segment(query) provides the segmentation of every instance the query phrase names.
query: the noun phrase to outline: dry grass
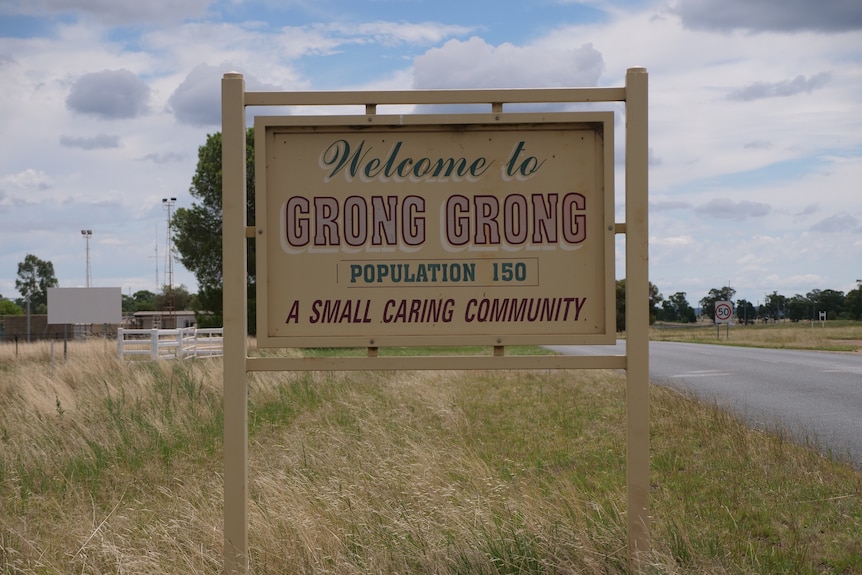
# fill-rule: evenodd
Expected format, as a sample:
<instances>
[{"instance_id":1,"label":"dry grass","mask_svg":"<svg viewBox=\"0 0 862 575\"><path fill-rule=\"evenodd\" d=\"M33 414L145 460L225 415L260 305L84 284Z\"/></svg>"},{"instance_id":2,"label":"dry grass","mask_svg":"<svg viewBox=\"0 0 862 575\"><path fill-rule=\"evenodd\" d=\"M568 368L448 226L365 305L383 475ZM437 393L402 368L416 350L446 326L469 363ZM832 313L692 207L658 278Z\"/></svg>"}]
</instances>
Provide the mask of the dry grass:
<instances>
[{"instance_id":1,"label":"dry grass","mask_svg":"<svg viewBox=\"0 0 862 575\"><path fill-rule=\"evenodd\" d=\"M723 325L718 328L710 324L682 324L658 325L651 328L650 339L660 341L674 341L775 348L819 350L859 352L862 348L862 323L846 321L830 321L825 323L817 322L781 322L772 324L744 325L727 326Z\"/></svg>"},{"instance_id":2,"label":"dry grass","mask_svg":"<svg viewBox=\"0 0 862 575\"><path fill-rule=\"evenodd\" d=\"M252 573L415 574L626 573L624 403L624 375L608 371L580 372L420 372L328 374L253 374L249 384L250 462L250 545ZM0 574L87 573L218 573L221 569L222 534L221 361L119 363L112 346L93 342L71 345L66 362L37 351L16 358L0 347ZM779 437L751 431L728 414L663 388L652 389L653 548L646 571L650 573L862 573L862 475Z\"/></svg>"}]
</instances>

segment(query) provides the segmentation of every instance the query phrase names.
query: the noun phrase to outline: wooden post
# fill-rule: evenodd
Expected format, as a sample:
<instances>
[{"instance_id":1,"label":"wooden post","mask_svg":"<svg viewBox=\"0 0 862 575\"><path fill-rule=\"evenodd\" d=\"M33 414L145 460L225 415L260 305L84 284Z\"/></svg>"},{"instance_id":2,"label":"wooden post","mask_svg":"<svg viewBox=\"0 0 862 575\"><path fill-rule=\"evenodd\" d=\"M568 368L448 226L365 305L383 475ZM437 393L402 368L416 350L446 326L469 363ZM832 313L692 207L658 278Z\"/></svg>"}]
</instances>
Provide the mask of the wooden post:
<instances>
[{"instance_id":1,"label":"wooden post","mask_svg":"<svg viewBox=\"0 0 862 575\"><path fill-rule=\"evenodd\" d=\"M629 68L626 77L626 271L627 437L627 517L629 556L636 572L650 549L649 464L649 332L648 220L648 76L645 68Z\"/></svg>"},{"instance_id":2,"label":"wooden post","mask_svg":"<svg viewBox=\"0 0 862 575\"><path fill-rule=\"evenodd\" d=\"M224 415L224 572L229 575L245 575L249 569L247 528L248 504L247 458L248 454L246 345L247 323L246 207L245 84L241 74L227 72L222 79L222 123L223 273L224 365L223 369Z\"/></svg>"}]
</instances>

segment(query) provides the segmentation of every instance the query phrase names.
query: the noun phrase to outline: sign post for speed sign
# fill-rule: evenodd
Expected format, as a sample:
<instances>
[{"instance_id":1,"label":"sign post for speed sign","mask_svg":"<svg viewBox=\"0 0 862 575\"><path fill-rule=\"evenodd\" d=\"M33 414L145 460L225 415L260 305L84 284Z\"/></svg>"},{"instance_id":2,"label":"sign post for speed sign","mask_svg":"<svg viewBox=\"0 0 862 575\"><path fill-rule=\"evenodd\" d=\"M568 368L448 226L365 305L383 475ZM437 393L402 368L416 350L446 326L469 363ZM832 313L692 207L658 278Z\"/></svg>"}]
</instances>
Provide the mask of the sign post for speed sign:
<instances>
[{"instance_id":1,"label":"sign post for speed sign","mask_svg":"<svg viewBox=\"0 0 862 575\"><path fill-rule=\"evenodd\" d=\"M733 308L731 302L727 301L716 301L715 305L714 320L717 330L717 337L720 338L719 326L723 323L727 325L727 335L729 339L729 328L733 312Z\"/></svg>"}]
</instances>

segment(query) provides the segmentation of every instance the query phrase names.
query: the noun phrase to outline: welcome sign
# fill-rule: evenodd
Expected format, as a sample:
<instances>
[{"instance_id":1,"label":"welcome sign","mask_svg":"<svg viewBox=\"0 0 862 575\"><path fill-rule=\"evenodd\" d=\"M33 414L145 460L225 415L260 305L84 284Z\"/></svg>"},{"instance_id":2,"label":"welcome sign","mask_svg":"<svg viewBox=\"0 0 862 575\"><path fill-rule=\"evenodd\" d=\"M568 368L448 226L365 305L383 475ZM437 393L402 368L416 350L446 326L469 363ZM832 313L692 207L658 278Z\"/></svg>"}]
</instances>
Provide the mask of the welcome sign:
<instances>
[{"instance_id":1,"label":"welcome sign","mask_svg":"<svg viewBox=\"0 0 862 575\"><path fill-rule=\"evenodd\" d=\"M599 113L476 115L434 116L258 117L255 122L258 303L258 339L262 347L551 344L556 343L612 343L615 337L613 274L613 114Z\"/></svg>"},{"instance_id":2,"label":"welcome sign","mask_svg":"<svg viewBox=\"0 0 862 575\"><path fill-rule=\"evenodd\" d=\"M649 331L648 286L648 74L642 67L628 68L623 87L482 90L415 90L372 92L248 92L242 74L230 72L222 78L222 139L224 318L224 573L249 573L248 374L265 371L616 369L626 372L626 517L630 571L643 570L650 553ZM609 344L615 342L614 235L624 236L625 253L618 258L627 282L625 354L533 355L508 352L505 347L520 344ZM624 104L624 219L614 222L614 170L613 113L518 114L504 109L523 104L593 105L597 103ZM254 108L298 109L364 106L365 114L255 118L255 224L247 224L247 117ZM365 354L250 353L248 336L248 239L255 241L257 347L367 347ZM493 346L493 353L417 353L379 354L379 347L408 346ZM446 115L379 115L378 106L427 106L452 111ZM491 114L461 114L464 105L481 105Z\"/></svg>"}]
</instances>

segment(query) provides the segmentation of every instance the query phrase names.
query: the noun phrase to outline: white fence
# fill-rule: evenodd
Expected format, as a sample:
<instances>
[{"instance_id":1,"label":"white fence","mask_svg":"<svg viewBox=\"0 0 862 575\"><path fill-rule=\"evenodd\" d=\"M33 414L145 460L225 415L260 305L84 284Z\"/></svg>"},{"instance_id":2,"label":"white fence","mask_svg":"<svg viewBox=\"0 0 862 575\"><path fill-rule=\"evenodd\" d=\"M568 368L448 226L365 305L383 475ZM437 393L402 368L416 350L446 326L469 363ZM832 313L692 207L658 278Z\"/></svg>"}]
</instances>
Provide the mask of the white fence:
<instances>
[{"instance_id":1,"label":"white fence","mask_svg":"<svg viewBox=\"0 0 862 575\"><path fill-rule=\"evenodd\" d=\"M223 328L189 328L177 329L117 329L117 343L118 355L121 360L129 356L146 356L151 360L174 359L186 359L200 357L211 357L223 355Z\"/></svg>"}]
</instances>

